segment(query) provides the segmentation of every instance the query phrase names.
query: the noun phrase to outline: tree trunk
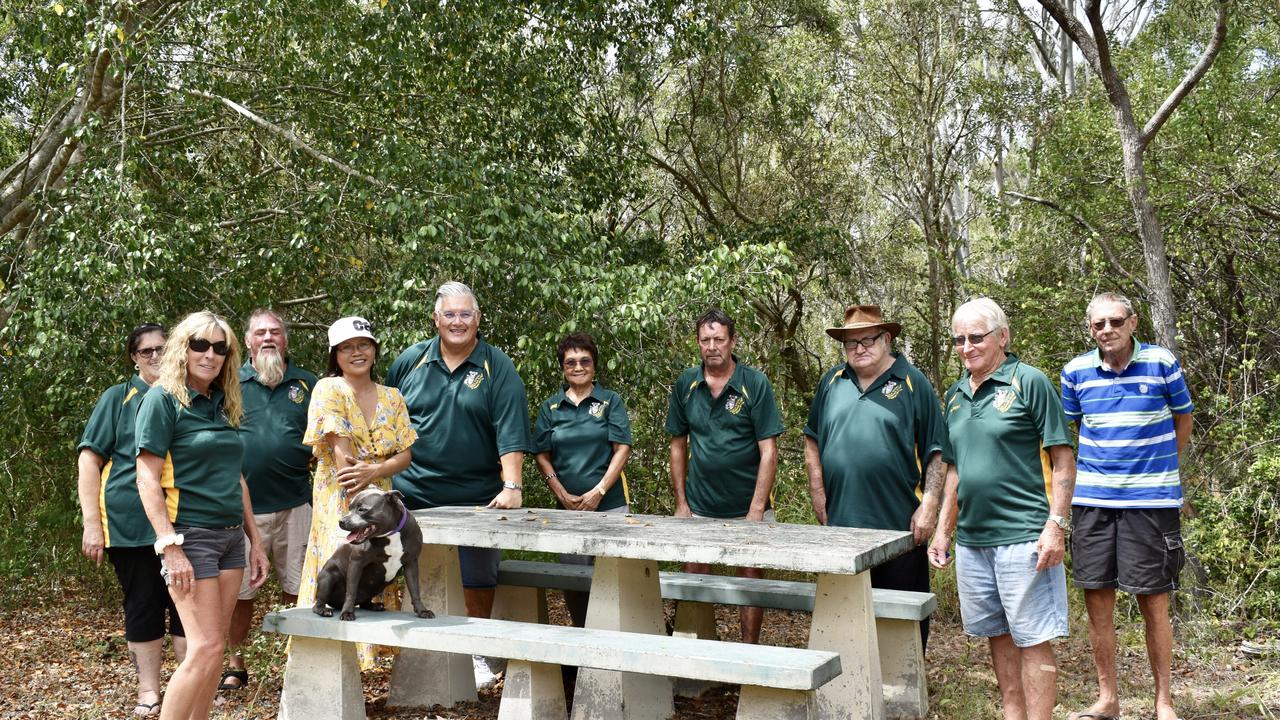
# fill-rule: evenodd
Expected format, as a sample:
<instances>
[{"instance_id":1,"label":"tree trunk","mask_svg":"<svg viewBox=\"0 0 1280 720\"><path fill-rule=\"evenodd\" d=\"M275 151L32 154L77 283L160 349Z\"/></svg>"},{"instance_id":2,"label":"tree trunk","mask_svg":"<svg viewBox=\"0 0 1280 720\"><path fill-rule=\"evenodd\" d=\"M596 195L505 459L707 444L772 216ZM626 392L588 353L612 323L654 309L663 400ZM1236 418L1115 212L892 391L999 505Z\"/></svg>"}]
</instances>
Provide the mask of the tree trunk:
<instances>
[{"instance_id":1,"label":"tree trunk","mask_svg":"<svg viewBox=\"0 0 1280 720\"><path fill-rule=\"evenodd\" d=\"M1136 127L1118 122L1122 140L1127 195L1134 211L1146 267L1151 319L1158 343L1177 355L1178 349L1176 322L1176 308L1170 279L1169 264L1163 233L1150 196L1145 170L1143 149L1140 145Z\"/></svg>"}]
</instances>

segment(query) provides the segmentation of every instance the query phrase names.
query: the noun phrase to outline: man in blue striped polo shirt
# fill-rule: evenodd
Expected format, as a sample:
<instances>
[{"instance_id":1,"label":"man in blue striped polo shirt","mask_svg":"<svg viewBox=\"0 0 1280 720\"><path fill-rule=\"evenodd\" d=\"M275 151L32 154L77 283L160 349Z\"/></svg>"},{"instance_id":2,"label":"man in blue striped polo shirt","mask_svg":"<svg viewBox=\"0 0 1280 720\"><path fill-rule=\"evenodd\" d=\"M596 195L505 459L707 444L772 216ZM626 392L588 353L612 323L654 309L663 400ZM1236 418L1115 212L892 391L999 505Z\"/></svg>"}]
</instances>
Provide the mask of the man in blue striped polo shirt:
<instances>
[{"instance_id":1,"label":"man in blue striped polo shirt","mask_svg":"<svg viewBox=\"0 0 1280 720\"><path fill-rule=\"evenodd\" d=\"M1172 645L1169 599L1184 561L1179 516L1183 498L1178 466L1191 434L1193 405L1178 361L1168 349L1134 340L1137 316L1129 299L1112 292L1094 296L1085 315L1098 349L1076 357L1063 368L1061 379L1063 404L1067 417L1079 426L1078 470L1073 499L1073 573L1075 585L1084 589L1091 641L1099 683L1099 698L1088 710L1070 715L1075 719L1111 720L1120 712L1116 678L1114 608L1116 587L1135 595L1144 618L1148 656L1155 679L1156 720L1175 720L1170 684Z\"/></svg>"}]
</instances>

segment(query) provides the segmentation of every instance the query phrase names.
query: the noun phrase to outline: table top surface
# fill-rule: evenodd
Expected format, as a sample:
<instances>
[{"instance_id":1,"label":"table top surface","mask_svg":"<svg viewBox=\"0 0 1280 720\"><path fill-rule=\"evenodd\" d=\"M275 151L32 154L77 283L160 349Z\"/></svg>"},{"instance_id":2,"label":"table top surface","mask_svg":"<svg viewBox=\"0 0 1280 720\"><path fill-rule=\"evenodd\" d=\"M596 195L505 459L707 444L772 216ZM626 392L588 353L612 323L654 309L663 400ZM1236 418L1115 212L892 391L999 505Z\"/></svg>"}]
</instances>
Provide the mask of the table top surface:
<instances>
[{"instance_id":1,"label":"table top surface","mask_svg":"<svg viewBox=\"0 0 1280 720\"><path fill-rule=\"evenodd\" d=\"M443 507L413 511L426 543L484 547L668 561L704 563L806 572L857 574L910 550L914 546L909 532L778 523L531 508L510 510L455 507Z\"/></svg>"}]
</instances>

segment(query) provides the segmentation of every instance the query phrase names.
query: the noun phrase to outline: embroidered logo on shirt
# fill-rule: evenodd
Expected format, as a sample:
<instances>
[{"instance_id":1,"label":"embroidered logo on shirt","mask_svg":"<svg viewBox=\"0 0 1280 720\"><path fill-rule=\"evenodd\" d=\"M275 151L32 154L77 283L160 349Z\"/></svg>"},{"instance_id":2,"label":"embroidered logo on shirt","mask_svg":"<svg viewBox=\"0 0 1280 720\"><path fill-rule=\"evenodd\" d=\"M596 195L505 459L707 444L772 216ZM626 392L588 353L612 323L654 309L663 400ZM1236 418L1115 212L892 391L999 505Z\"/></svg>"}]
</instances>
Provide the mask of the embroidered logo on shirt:
<instances>
[{"instance_id":1,"label":"embroidered logo on shirt","mask_svg":"<svg viewBox=\"0 0 1280 720\"><path fill-rule=\"evenodd\" d=\"M1011 389L1000 389L995 394L993 404L996 409L1001 412L1006 412L1012 405L1016 397L1016 393Z\"/></svg>"},{"instance_id":2,"label":"embroidered logo on shirt","mask_svg":"<svg viewBox=\"0 0 1280 720\"><path fill-rule=\"evenodd\" d=\"M735 415L739 414L744 405L744 400L741 395L731 394L726 400L724 407L731 414Z\"/></svg>"},{"instance_id":3,"label":"embroidered logo on shirt","mask_svg":"<svg viewBox=\"0 0 1280 720\"><path fill-rule=\"evenodd\" d=\"M602 417L605 406L608 403L593 402L588 411L591 416L598 418Z\"/></svg>"},{"instance_id":4,"label":"embroidered logo on shirt","mask_svg":"<svg viewBox=\"0 0 1280 720\"><path fill-rule=\"evenodd\" d=\"M305 398L302 388L296 385L290 386L288 395L291 401L296 404L300 404L304 402Z\"/></svg>"},{"instance_id":5,"label":"embroidered logo on shirt","mask_svg":"<svg viewBox=\"0 0 1280 720\"><path fill-rule=\"evenodd\" d=\"M477 389L482 383L484 379L483 373L478 370L473 370L468 373L463 382L469 389Z\"/></svg>"},{"instance_id":6,"label":"embroidered logo on shirt","mask_svg":"<svg viewBox=\"0 0 1280 720\"><path fill-rule=\"evenodd\" d=\"M1149 387L1147 384L1144 383L1139 385L1139 392L1144 394L1148 393Z\"/></svg>"},{"instance_id":7,"label":"embroidered logo on shirt","mask_svg":"<svg viewBox=\"0 0 1280 720\"><path fill-rule=\"evenodd\" d=\"M890 380L882 387L882 393L887 399L892 400L896 398L902 391L902 385L896 381Z\"/></svg>"}]
</instances>

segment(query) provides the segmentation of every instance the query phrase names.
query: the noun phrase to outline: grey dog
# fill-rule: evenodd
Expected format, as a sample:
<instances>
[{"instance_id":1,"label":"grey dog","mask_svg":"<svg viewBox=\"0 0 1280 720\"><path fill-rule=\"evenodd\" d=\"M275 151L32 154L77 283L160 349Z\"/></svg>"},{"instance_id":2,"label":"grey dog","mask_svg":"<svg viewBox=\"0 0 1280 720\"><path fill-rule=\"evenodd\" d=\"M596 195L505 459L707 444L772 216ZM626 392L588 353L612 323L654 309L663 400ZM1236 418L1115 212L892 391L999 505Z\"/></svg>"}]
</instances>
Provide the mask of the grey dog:
<instances>
[{"instance_id":1,"label":"grey dog","mask_svg":"<svg viewBox=\"0 0 1280 720\"><path fill-rule=\"evenodd\" d=\"M367 610L381 611L383 606L371 600L392 583L402 568L415 614L420 618L433 618L434 613L426 609L420 598L418 560L422 546L421 530L408 511L399 492L367 488L356 494L351 500L349 512L339 520L339 526L348 532L347 543L340 546L325 564L318 575L316 600L312 611L327 618L333 614L331 608L341 608L340 620L355 620L355 606Z\"/></svg>"}]
</instances>

